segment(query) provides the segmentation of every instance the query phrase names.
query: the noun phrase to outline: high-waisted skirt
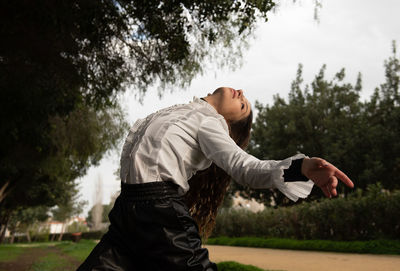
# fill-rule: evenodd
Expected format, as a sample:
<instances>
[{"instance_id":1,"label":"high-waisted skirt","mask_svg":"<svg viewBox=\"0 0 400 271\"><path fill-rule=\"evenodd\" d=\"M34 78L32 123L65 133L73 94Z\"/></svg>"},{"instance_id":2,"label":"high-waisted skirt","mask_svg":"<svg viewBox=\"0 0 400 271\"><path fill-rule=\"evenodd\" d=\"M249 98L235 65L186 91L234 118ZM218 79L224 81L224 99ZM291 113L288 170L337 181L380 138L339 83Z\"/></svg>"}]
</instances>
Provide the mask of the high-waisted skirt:
<instances>
[{"instance_id":1,"label":"high-waisted skirt","mask_svg":"<svg viewBox=\"0 0 400 271\"><path fill-rule=\"evenodd\" d=\"M78 269L78 271L89 270L113 270L117 271L128 270L154 271L159 270L205 270L209 271L217 270L216 264L209 261L208 250L202 247L197 224L190 215L187 207L184 202L184 197L178 195L178 185L169 182L156 182L141 184L122 184L121 194L117 199L113 208L109 214L110 224L108 232L102 238L85 261Z\"/></svg>"}]
</instances>

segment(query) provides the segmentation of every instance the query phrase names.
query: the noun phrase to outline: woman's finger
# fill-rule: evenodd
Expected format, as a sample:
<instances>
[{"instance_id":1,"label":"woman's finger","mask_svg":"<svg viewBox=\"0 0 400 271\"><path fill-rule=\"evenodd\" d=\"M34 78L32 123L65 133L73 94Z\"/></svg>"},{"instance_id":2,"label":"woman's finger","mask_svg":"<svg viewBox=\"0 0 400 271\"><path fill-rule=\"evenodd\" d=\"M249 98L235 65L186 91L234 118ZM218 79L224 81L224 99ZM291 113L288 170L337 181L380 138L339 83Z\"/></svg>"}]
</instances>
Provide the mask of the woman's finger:
<instances>
[{"instance_id":1,"label":"woman's finger","mask_svg":"<svg viewBox=\"0 0 400 271\"><path fill-rule=\"evenodd\" d=\"M337 187L338 183L338 179L334 176L330 176L329 179L329 183L332 189L335 189Z\"/></svg>"},{"instance_id":2,"label":"woman's finger","mask_svg":"<svg viewBox=\"0 0 400 271\"><path fill-rule=\"evenodd\" d=\"M326 185L322 187L321 188L321 189L325 195L326 197L331 198L331 194L327 186Z\"/></svg>"},{"instance_id":3,"label":"woman's finger","mask_svg":"<svg viewBox=\"0 0 400 271\"><path fill-rule=\"evenodd\" d=\"M331 195L336 196L337 194L336 188L338 184L338 179L334 176L330 176L329 179L329 183L328 188L331 194Z\"/></svg>"},{"instance_id":4,"label":"woman's finger","mask_svg":"<svg viewBox=\"0 0 400 271\"><path fill-rule=\"evenodd\" d=\"M334 171L334 176L338 178L345 184L349 187L352 188L354 187L354 184L353 183L347 175L338 169L336 167L335 173Z\"/></svg>"}]
</instances>

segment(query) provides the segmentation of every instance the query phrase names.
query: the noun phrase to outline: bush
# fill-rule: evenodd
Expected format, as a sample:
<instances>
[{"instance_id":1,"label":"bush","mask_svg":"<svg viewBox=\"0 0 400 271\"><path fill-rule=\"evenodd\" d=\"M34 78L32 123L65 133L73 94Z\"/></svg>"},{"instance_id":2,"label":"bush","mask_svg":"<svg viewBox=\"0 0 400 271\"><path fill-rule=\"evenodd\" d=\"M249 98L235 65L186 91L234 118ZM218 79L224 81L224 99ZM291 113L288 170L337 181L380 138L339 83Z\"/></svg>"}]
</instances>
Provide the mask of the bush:
<instances>
[{"instance_id":1,"label":"bush","mask_svg":"<svg viewBox=\"0 0 400 271\"><path fill-rule=\"evenodd\" d=\"M227 261L225 262L221 262L217 264L218 270L221 271L263 271L263 270L257 267L250 265L246 265L231 261Z\"/></svg>"},{"instance_id":2,"label":"bush","mask_svg":"<svg viewBox=\"0 0 400 271\"><path fill-rule=\"evenodd\" d=\"M80 232L86 232L88 231L88 227L84 224L81 222L75 221L67 227L67 232L73 233Z\"/></svg>"},{"instance_id":3,"label":"bush","mask_svg":"<svg viewBox=\"0 0 400 271\"><path fill-rule=\"evenodd\" d=\"M101 239L102 237L105 233L104 231L91 231L87 232L83 232L82 235L82 239L86 239L97 240Z\"/></svg>"},{"instance_id":4,"label":"bush","mask_svg":"<svg viewBox=\"0 0 400 271\"><path fill-rule=\"evenodd\" d=\"M263 212L255 213L243 210L225 210L217 216L216 226L211 237L220 236L236 237L253 236L273 238L291 238L303 240L308 239L335 240L362 240L385 239L400 239L400 191L389 192L384 190L377 184L368 187L367 192L358 191L346 198L324 199L318 202L305 202L291 207L273 208L266 208Z\"/></svg>"}]
</instances>

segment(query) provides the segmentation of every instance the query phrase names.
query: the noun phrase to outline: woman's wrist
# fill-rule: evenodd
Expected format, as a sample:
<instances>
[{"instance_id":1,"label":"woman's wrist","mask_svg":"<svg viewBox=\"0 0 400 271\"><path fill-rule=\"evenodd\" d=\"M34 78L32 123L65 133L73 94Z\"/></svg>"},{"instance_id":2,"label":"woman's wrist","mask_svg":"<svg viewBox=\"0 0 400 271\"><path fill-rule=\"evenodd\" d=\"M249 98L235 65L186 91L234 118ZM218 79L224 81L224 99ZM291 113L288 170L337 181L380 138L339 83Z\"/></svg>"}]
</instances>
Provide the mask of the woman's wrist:
<instances>
[{"instance_id":1,"label":"woman's wrist","mask_svg":"<svg viewBox=\"0 0 400 271\"><path fill-rule=\"evenodd\" d=\"M301 169L301 171L302 175L303 175L307 177L308 177L309 165L311 159L306 157L305 157L302 162Z\"/></svg>"}]
</instances>

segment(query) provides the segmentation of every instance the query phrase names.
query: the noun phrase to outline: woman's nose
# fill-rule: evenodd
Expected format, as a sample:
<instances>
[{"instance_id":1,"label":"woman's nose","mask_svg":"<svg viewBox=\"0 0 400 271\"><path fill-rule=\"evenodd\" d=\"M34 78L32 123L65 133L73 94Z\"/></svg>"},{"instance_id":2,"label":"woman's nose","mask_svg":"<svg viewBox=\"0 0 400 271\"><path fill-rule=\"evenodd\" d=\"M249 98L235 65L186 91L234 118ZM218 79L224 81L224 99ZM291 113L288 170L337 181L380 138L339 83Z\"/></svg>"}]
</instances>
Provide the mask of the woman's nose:
<instances>
[{"instance_id":1,"label":"woman's nose","mask_svg":"<svg viewBox=\"0 0 400 271\"><path fill-rule=\"evenodd\" d=\"M243 90L239 89L241 90L238 90L238 97L241 98L242 98L243 94Z\"/></svg>"}]
</instances>

